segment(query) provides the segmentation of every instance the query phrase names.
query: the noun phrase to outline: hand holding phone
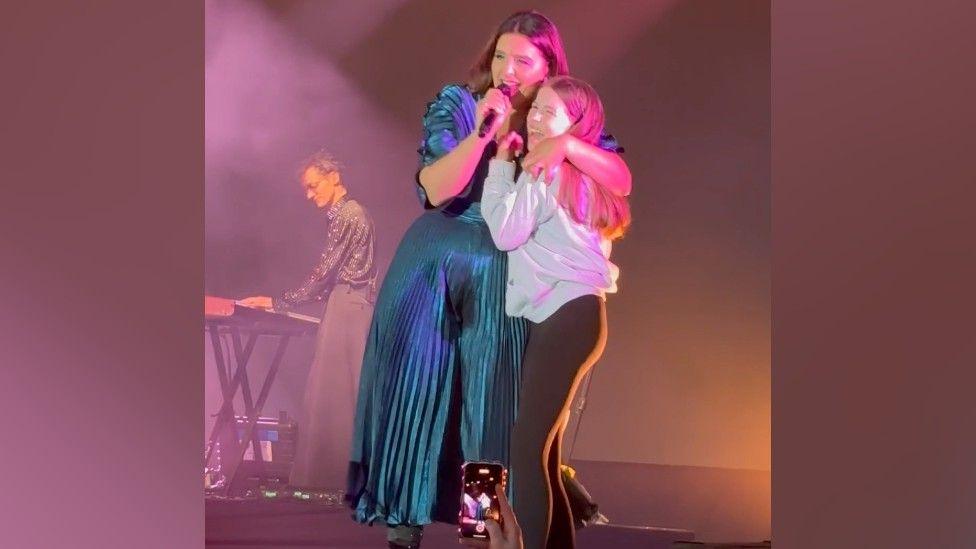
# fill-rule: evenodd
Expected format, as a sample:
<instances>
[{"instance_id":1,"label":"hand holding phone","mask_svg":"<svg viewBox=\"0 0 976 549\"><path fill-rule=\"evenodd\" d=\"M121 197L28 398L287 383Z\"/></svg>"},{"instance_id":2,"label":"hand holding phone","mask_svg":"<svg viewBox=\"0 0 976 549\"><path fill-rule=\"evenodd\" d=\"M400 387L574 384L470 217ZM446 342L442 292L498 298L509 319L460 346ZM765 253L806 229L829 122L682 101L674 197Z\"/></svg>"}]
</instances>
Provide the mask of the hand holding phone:
<instances>
[{"instance_id":1,"label":"hand holding phone","mask_svg":"<svg viewBox=\"0 0 976 549\"><path fill-rule=\"evenodd\" d=\"M523 544L521 531L513 512L505 495L505 489L499 485L496 488L502 521L500 523L490 519L485 521L485 525L489 534L490 542L487 549L523 549Z\"/></svg>"},{"instance_id":2,"label":"hand holding phone","mask_svg":"<svg viewBox=\"0 0 976 549\"><path fill-rule=\"evenodd\" d=\"M507 479L507 472L500 463L488 462L467 462L462 467L462 486L461 505L459 513L459 535L460 539L488 540L490 536L486 520L504 524L498 493L503 494Z\"/></svg>"}]
</instances>

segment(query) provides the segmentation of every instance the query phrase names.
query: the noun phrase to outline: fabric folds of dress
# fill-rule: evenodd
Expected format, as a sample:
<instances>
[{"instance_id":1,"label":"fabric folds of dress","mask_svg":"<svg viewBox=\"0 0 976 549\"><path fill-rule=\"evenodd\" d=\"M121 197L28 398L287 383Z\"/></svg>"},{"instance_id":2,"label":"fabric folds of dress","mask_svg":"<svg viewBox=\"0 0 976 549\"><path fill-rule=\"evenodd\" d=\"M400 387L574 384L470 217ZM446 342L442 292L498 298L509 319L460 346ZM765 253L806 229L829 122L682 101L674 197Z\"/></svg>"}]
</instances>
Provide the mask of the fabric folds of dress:
<instances>
[{"instance_id":1,"label":"fabric folds of dress","mask_svg":"<svg viewBox=\"0 0 976 549\"><path fill-rule=\"evenodd\" d=\"M434 209L418 184L418 196L428 210L413 223L401 240L378 296L365 351L360 382L347 497L354 510L354 518L360 522L423 525L436 520L450 522L457 520L460 491L460 465L469 459L508 462L509 438L515 415L522 358L527 335L526 321L505 316L504 300L507 277L507 256L496 248L480 212L480 193L492 149L488 149L463 194L444 205ZM424 136L419 152L422 165L427 165L448 152L474 129L475 97L462 86L446 86L429 106L423 118Z\"/></svg>"}]
</instances>

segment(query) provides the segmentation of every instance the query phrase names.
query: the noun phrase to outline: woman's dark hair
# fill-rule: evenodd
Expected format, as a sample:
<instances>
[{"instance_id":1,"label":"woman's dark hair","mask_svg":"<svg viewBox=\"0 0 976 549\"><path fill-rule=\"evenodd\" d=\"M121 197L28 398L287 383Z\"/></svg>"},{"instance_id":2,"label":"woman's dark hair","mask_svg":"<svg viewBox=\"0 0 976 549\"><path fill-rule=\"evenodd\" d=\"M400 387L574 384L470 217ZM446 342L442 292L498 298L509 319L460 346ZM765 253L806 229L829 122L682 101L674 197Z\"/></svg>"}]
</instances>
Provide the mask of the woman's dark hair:
<instances>
[{"instance_id":1,"label":"woman's dark hair","mask_svg":"<svg viewBox=\"0 0 976 549\"><path fill-rule=\"evenodd\" d=\"M510 16L501 23L494 35L488 42L469 71L467 86L474 93L485 93L492 85L491 67L497 42L500 36L507 33L517 33L526 36L542 53L548 64L548 76L555 76L569 74L568 62L558 30L552 21L536 10L518 12Z\"/></svg>"}]
</instances>

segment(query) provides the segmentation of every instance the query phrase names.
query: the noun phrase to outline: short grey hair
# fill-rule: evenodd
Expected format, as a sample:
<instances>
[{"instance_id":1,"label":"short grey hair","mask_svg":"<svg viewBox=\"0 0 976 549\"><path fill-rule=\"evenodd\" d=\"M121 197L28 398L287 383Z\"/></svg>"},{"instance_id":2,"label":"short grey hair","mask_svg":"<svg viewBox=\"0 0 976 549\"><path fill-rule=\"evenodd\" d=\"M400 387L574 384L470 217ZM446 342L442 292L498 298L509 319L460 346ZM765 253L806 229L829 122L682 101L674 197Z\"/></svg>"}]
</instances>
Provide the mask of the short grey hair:
<instances>
[{"instance_id":1,"label":"short grey hair","mask_svg":"<svg viewBox=\"0 0 976 549\"><path fill-rule=\"evenodd\" d=\"M333 155L323 148L319 150L307 158L301 165L300 175L302 175L310 168L315 168L323 174L328 174L336 172L341 172L342 165L335 159Z\"/></svg>"}]
</instances>

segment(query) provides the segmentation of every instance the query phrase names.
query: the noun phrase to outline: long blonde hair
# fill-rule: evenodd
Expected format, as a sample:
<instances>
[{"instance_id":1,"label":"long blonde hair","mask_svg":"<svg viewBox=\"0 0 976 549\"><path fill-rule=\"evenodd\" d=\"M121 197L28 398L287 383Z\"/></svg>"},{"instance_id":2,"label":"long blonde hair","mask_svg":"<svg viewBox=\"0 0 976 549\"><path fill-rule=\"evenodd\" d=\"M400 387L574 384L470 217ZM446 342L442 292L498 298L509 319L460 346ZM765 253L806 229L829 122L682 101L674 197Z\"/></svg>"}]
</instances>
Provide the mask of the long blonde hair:
<instances>
[{"instance_id":1,"label":"long blonde hair","mask_svg":"<svg viewBox=\"0 0 976 549\"><path fill-rule=\"evenodd\" d=\"M614 239L622 237L631 223L631 216L628 199L615 195L601 185L590 180L588 185L582 173L570 163L564 162L560 168L561 175L557 201L575 221L598 230L607 238ZM568 116L575 121L566 132L589 144L598 145L604 127L605 115L601 100L594 88L584 81L574 77L565 75L551 78L543 84L557 94L566 106Z\"/></svg>"}]
</instances>

